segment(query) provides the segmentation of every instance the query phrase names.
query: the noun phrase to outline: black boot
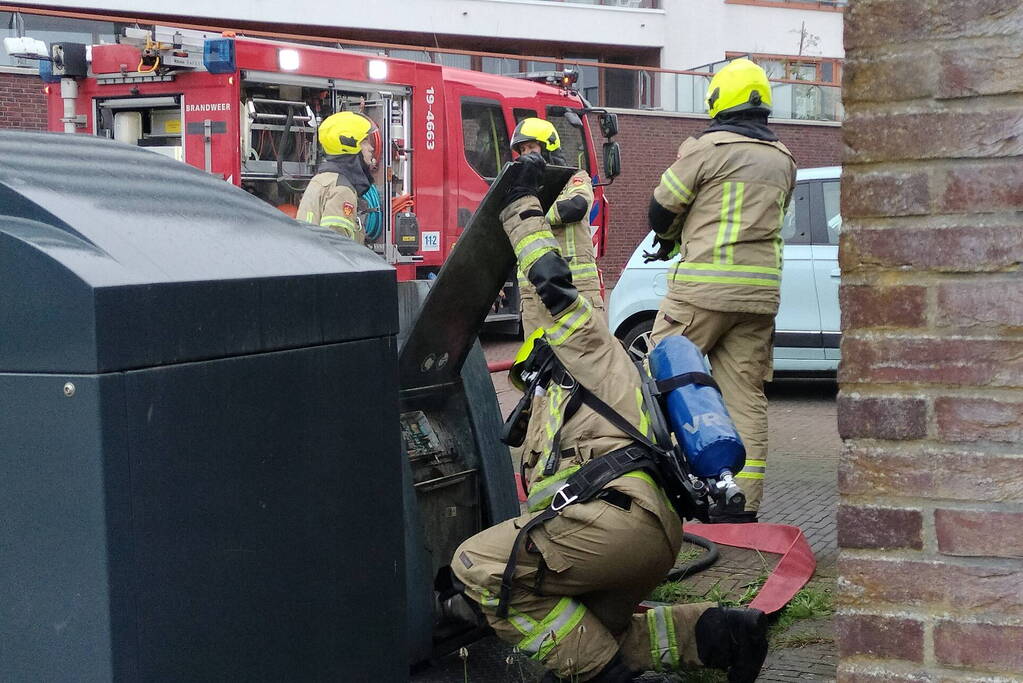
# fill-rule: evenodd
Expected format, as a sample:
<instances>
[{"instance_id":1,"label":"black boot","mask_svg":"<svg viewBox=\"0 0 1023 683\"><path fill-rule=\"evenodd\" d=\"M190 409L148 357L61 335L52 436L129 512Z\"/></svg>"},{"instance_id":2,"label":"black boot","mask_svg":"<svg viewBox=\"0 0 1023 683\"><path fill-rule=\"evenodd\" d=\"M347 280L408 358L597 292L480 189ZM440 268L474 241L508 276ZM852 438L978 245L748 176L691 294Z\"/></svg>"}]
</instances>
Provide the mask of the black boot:
<instances>
[{"instance_id":1,"label":"black boot","mask_svg":"<svg viewBox=\"0 0 1023 683\"><path fill-rule=\"evenodd\" d=\"M761 669L768 650L767 631L767 615L760 610L745 608L711 608L702 614L696 624L695 633L699 658L706 666L727 671L729 683L753 683Z\"/></svg>"}]
</instances>

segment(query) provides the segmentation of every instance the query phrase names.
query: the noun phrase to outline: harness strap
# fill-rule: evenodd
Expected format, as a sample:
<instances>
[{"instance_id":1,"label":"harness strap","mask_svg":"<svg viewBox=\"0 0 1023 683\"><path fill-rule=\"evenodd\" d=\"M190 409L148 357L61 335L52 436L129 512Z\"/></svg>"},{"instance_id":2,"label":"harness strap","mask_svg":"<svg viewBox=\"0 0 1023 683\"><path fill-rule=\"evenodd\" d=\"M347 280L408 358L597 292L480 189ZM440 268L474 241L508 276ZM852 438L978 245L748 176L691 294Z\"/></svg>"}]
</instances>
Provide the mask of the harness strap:
<instances>
[{"instance_id":1,"label":"harness strap","mask_svg":"<svg viewBox=\"0 0 1023 683\"><path fill-rule=\"evenodd\" d=\"M712 387L720 392L720 388L712 377L708 374L701 372L688 372L668 378L664 380L659 380L654 383L659 394L665 394L678 388L692 384Z\"/></svg>"},{"instance_id":2,"label":"harness strap","mask_svg":"<svg viewBox=\"0 0 1023 683\"><path fill-rule=\"evenodd\" d=\"M582 386L582 402L631 438L656 452L660 450L647 436L643 434L630 422L619 413L605 403L592 392Z\"/></svg>"},{"instance_id":3,"label":"harness strap","mask_svg":"<svg viewBox=\"0 0 1023 683\"><path fill-rule=\"evenodd\" d=\"M656 475L656 466L647 449L638 445L632 445L612 452L587 462L581 468L566 479L565 483L555 494L549 506L526 523L519 531L513 543L502 578L496 614L497 618L507 618L510 596L519 547L529 532L557 516L568 504L588 502L593 499L607 484L623 475L636 470L645 469Z\"/></svg>"}]
</instances>

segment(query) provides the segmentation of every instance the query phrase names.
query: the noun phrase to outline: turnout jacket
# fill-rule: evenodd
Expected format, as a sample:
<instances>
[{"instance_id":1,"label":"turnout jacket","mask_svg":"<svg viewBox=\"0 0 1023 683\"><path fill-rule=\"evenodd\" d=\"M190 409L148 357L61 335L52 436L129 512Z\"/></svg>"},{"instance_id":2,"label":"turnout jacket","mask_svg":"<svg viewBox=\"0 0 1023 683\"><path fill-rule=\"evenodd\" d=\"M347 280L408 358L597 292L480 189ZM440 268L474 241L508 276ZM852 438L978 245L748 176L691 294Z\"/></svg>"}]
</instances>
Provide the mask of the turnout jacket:
<instances>
[{"instance_id":1,"label":"turnout jacket","mask_svg":"<svg viewBox=\"0 0 1023 683\"><path fill-rule=\"evenodd\" d=\"M329 228L354 240L360 244L365 243L365 234L359 219L360 206L359 196L367 190L370 184L361 165L361 159L356 155L342 155L328 158L321 166L318 173L311 179L302 197L296 216L299 220Z\"/></svg>"},{"instance_id":2,"label":"turnout jacket","mask_svg":"<svg viewBox=\"0 0 1023 683\"><path fill-rule=\"evenodd\" d=\"M685 140L679 148L677 159L662 175L653 197L656 204L679 217L656 233L663 240L680 242L681 261L670 270L667 298L711 310L771 314L776 314L779 302L783 246L780 229L794 189L796 165L788 149L780 142L754 139L734 132L716 131Z\"/></svg>"},{"instance_id":3,"label":"turnout jacket","mask_svg":"<svg viewBox=\"0 0 1023 683\"><path fill-rule=\"evenodd\" d=\"M523 456L528 484L528 506L533 512L545 508L564 480L588 461L632 444L632 439L585 404L565 419L574 379L635 426L642 433L650 437L649 418L642 396L638 371L626 351L595 312L592 303L576 289L560 251L561 246L551 230L536 198L529 195L513 202L503 210L500 217L515 252L519 268L544 304L544 336L558 360L571 377L552 378L533 401L533 406L542 410L531 415ZM612 481L607 487L621 491L660 521L669 542L681 541L681 523L662 490L646 472L632 472ZM556 548L548 542L544 533L531 534L553 571L559 571ZM569 506L562 515L593 514L593 506ZM553 286L556 296L548 295Z\"/></svg>"}]
</instances>

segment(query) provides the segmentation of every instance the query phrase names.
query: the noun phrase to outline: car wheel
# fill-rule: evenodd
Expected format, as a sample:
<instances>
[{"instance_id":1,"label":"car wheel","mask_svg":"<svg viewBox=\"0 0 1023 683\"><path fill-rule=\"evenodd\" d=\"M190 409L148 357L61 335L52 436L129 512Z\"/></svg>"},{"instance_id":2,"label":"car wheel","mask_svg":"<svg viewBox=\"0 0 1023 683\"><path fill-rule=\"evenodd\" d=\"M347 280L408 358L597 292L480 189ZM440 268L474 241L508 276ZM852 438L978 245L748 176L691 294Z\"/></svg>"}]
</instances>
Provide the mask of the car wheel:
<instances>
[{"instance_id":1,"label":"car wheel","mask_svg":"<svg viewBox=\"0 0 1023 683\"><path fill-rule=\"evenodd\" d=\"M629 330L622 338L622 342L629 353L635 360L643 360L652 348L651 335L653 324L653 319L648 319L638 323Z\"/></svg>"}]
</instances>

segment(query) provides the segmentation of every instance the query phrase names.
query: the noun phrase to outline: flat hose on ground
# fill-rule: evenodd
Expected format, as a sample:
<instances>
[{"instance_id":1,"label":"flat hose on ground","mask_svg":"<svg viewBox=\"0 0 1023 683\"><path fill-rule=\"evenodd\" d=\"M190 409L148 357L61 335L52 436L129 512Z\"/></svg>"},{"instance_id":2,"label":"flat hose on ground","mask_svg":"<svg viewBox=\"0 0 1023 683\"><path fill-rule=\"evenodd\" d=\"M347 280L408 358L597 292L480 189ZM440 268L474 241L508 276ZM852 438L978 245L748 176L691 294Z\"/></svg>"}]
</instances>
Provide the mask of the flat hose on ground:
<instances>
[{"instance_id":1,"label":"flat hose on ground","mask_svg":"<svg viewBox=\"0 0 1023 683\"><path fill-rule=\"evenodd\" d=\"M683 540L685 541L704 548L708 551L695 561L680 567L674 568L667 574L667 580L678 580L697 573L713 565L719 557L719 552L716 544L702 537L684 531Z\"/></svg>"}]
</instances>

